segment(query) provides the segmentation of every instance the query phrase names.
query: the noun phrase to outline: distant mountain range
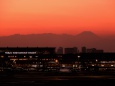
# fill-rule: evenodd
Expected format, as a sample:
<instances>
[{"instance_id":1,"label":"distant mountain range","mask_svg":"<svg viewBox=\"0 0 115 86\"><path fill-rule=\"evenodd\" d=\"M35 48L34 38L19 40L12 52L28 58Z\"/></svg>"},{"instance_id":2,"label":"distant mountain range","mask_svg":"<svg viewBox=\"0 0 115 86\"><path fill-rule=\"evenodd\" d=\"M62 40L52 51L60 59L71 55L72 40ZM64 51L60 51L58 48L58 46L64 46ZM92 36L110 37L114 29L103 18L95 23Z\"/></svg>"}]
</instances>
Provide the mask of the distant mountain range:
<instances>
[{"instance_id":1,"label":"distant mountain range","mask_svg":"<svg viewBox=\"0 0 115 86\"><path fill-rule=\"evenodd\" d=\"M81 49L81 47L86 46L88 48L93 48L102 49L106 52L115 52L115 39L114 37L109 39L110 38L104 38L100 37L93 33L89 31L85 31L81 33L76 35L60 34L62 35L58 34L47 33L43 34L33 34L23 35L17 34L8 36L4 36L0 37L0 47L27 47L27 46L30 47L78 47L80 51Z\"/></svg>"}]
</instances>

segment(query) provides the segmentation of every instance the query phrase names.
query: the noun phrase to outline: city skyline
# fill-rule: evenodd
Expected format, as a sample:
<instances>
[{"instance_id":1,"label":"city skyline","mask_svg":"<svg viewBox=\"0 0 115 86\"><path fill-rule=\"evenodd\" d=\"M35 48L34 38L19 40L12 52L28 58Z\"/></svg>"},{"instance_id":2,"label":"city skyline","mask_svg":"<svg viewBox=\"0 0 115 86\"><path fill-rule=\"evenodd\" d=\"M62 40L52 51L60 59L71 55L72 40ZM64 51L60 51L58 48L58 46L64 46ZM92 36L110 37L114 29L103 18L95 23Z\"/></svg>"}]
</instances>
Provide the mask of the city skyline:
<instances>
[{"instance_id":1,"label":"city skyline","mask_svg":"<svg viewBox=\"0 0 115 86\"><path fill-rule=\"evenodd\" d=\"M114 35L115 29L115 10L114 12L115 5L115 1L113 0L70 0L47 0L33 0L35 1L29 0L0 0L0 36L6 36L14 34L39 34L44 33L65 34L69 34L74 35L84 31L91 31L101 36Z\"/></svg>"},{"instance_id":2,"label":"city skyline","mask_svg":"<svg viewBox=\"0 0 115 86\"><path fill-rule=\"evenodd\" d=\"M55 52L55 48L49 47L50 48L38 47L22 47L24 48L18 47L13 47L15 48L9 47L0 47L0 73L2 77L1 78L0 85L4 85L5 84L6 86L13 85L23 85L34 86L32 85L39 86L48 85L52 86L56 85L60 86L63 85L69 86L86 85L93 85L94 82L94 86L101 86L103 85L112 86L115 84L113 83L115 79L114 75L115 69L115 53L93 53L95 52L89 53L84 53L86 50L86 48L85 47L81 48L83 49L83 53L79 53L74 54L74 51L76 51L77 48L74 47L73 49L71 48L66 48L67 53L65 54L56 54ZM71 51L72 49L73 54L69 54ZM101 79L101 83L100 85L100 81ZM68 85L68 81L70 84ZM61 49L62 48L58 49L61 50ZM74 82L75 84L72 83Z\"/></svg>"}]
</instances>

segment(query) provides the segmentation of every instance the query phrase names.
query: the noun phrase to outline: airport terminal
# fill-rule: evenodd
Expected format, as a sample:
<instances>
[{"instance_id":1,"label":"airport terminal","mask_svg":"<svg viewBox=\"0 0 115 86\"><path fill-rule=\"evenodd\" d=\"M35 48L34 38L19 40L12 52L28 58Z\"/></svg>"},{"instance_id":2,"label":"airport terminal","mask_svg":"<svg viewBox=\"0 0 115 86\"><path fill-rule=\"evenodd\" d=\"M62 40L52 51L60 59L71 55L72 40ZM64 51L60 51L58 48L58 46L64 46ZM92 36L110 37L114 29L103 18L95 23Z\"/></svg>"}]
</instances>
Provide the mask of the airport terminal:
<instances>
[{"instance_id":1,"label":"airport terminal","mask_svg":"<svg viewBox=\"0 0 115 86\"><path fill-rule=\"evenodd\" d=\"M56 47L1 47L0 50L0 70L3 71L4 71L5 68L10 68L18 70L32 71L45 72L69 72L86 71L115 71L115 54L113 53L104 53L103 50L97 50L94 48L90 49L86 49L85 47L82 48L82 52L79 52L77 48L73 47L74 48L66 48L64 49L60 47L56 52ZM63 53L64 51L65 49L65 53Z\"/></svg>"}]
</instances>

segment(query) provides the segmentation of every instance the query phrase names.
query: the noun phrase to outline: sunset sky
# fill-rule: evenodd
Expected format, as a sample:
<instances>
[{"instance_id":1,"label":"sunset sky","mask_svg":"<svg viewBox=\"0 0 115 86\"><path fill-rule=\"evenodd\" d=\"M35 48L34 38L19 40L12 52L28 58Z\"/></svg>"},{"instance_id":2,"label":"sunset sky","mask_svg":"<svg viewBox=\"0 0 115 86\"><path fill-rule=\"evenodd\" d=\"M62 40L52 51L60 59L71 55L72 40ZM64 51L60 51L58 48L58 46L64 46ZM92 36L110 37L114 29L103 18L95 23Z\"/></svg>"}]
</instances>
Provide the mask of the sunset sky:
<instances>
[{"instance_id":1,"label":"sunset sky","mask_svg":"<svg viewBox=\"0 0 115 86\"><path fill-rule=\"evenodd\" d=\"M83 31L91 31L99 35L111 35L115 34L115 0L0 0L0 36L2 36L14 34L32 34L45 33L49 33L64 34L62 33L71 34L77 34Z\"/></svg>"}]
</instances>

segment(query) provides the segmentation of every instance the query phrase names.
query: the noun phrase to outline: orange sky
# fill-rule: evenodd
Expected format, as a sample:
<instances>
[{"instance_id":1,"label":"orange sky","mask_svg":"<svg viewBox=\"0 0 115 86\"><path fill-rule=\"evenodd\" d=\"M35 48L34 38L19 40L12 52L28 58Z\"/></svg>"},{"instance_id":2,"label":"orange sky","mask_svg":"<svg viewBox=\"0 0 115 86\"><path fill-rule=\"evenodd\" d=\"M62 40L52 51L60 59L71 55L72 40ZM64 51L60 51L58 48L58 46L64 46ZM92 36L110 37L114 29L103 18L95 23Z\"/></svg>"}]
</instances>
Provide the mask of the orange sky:
<instances>
[{"instance_id":1,"label":"orange sky","mask_svg":"<svg viewBox=\"0 0 115 86\"><path fill-rule=\"evenodd\" d=\"M102 35L110 35L115 34L115 0L0 0L0 36L7 35L16 34L20 34L47 33L53 33L60 34L64 33L71 34L75 34L88 30L92 31L97 34Z\"/></svg>"}]
</instances>

